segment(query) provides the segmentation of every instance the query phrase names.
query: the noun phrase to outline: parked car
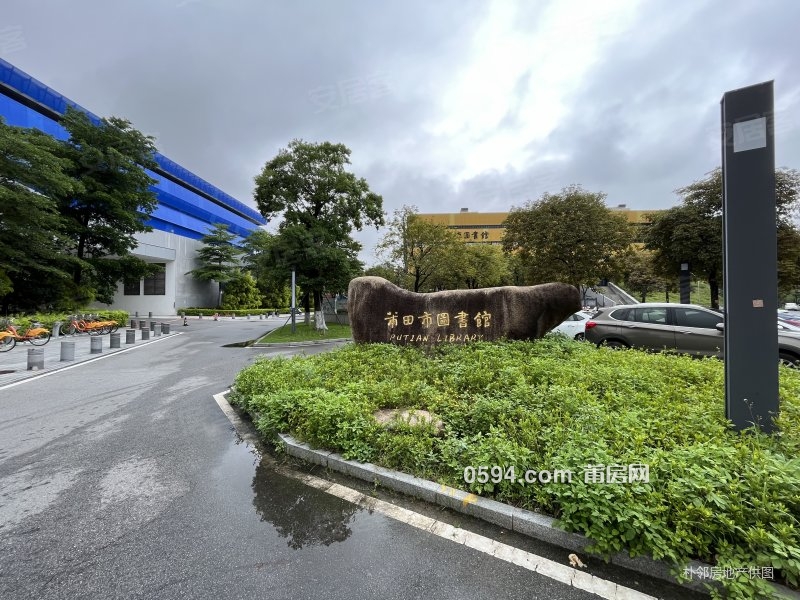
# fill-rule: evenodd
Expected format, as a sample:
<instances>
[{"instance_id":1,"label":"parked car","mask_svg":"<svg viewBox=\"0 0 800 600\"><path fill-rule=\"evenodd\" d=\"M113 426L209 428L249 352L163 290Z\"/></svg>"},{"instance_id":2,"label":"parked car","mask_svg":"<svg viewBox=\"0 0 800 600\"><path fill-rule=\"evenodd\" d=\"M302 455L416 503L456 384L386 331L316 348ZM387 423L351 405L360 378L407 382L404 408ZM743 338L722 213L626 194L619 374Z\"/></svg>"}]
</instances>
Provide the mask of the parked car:
<instances>
[{"instance_id":1,"label":"parked car","mask_svg":"<svg viewBox=\"0 0 800 600\"><path fill-rule=\"evenodd\" d=\"M551 330L554 332L560 333L576 340L583 340L585 335L585 327L592 314L582 311L572 314L563 322Z\"/></svg>"},{"instance_id":2,"label":"parked car","mask_svg":"<svg viewBox=\"0 0 800 600\"><path fill-rule=\"evenodd\" d=\"M602 309L586 323L585 338L590 342L615 348L639 348L654 351L672 351L697 356L722 356L724 345L723 331L725 318L722 314L700 306L686 304L647 303L634 305L620 305ZM795 368L800 368L800 331L795 331L790 324L782 325L778 323L779 362Z\"/></svg>"},{"instance_id":3,"label":"parked car","mask_svg":"<svg viewBox=\"0 0 800 600\"><path fill-rule=\"evenodd\" d=\"M800 314L796 312L792 312L785 310L778 310L778 316L780 320L787 322L800 327Z\"/></svg>"}]
</instances>

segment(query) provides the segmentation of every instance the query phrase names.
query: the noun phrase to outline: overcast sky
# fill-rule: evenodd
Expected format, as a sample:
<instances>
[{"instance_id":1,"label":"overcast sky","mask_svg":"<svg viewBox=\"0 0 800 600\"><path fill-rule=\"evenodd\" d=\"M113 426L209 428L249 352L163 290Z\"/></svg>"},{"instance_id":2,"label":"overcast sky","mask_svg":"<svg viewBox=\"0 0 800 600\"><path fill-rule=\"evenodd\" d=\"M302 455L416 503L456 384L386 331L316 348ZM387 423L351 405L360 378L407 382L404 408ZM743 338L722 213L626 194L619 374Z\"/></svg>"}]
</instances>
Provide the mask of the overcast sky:
<instances>
[{"instance_id":1,"label":"overcast sky","mask_svg":"<svg viewBox=\"0 0 800 600\"><path fill-rule=\"evenodd\" d=\"M327 0L284 2L251 0L1 0L0 56L98 115L127 117L139 129L156 137L159 151L251 206L254 175L291 139L342 142L352 150L352 170L382 196L387 214L405 204L416 204L422 212L504 211L573 183L607 194L607 203L638 209L668 208L677 202L674 190L704 176L720 163L719 102L724 91L775 79L777 165L800 169L800 1L667 1L409 0L390 2ZM373 229L355 236L366 245L361 258L373 265L373 247L381 234Z\"/></svg>"}]
</instances>

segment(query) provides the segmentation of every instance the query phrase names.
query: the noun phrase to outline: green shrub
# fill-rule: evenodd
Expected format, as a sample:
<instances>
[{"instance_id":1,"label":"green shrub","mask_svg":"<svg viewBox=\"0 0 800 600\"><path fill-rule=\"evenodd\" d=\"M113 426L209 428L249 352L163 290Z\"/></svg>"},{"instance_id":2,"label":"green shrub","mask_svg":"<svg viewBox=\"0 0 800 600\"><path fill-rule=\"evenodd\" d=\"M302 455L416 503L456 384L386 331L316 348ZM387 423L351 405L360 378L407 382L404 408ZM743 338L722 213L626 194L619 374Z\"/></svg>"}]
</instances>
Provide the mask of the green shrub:
<instances>
[{"instance_id":1,"label":"green shrub","mask_svg":"<svg viewBox=\"0 0 800 600\"><path fill-rule=\"evenodd\" d=\"M800 574L800 372L780 369L781 411L777 435L733 431L724 415L724 372L722 362L628 351L614 351L557 337L533 341L439 346L429 351L387 344L349 345L330 353L287 359L262 360L239 373L234 386L234 401L251 413L262 431L284 430L316 446L465 489L518 506L551 514L567 529L590 536L595 551L606 556L619 550L684 564L698 558L722 567L771 567L782 581L797 587ZM482 466L513 466L519 475L527 469L558 469L574 473L571 483L523 484L507 479L485 483L464 481L464 468ZM379 427L371 415L377 408L427 408L444 422L444 433L438 437L432 427ZM638 463L649 466L650 483L606 484L586 483L584 476L590 465L626 465ZM765 597L767 582L742 576L722 581L731 597Z\"/></svg>"}]
</instances>

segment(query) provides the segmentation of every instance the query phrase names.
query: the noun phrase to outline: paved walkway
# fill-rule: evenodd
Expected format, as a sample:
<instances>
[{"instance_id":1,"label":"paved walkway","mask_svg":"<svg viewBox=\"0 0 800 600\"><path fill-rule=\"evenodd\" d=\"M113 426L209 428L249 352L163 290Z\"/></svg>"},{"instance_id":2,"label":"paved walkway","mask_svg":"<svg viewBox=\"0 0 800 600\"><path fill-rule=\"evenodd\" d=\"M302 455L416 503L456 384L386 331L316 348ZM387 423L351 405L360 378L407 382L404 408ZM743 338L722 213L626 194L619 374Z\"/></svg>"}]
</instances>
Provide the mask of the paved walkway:
<instances>
[{"instance_id":1,"label":"paved walkway","mask_svg":"<svg viewBox=\"0 0 800 600\"><path fill-rule=\"evenodd\" d=\"M110 348L111 338L110 334L95 336L86 334L52 337L49 343L43 346L34 346L28 342L24 343L18 342L14 348L9 351L0 353L0 386L9 384L47 372L62 369L81 362L96 359L102 356L123 351L144 344L153 343L167 336L161 333L161 323L170 323L170 337L180 332L180 320L172 316L161 319L153 318L156 325L155 331L150 331L148 340L142 340L142 330L135 328L135 344L126 344L127 335L124 327L115 332L120 334L120 348ZM29 349L40 348L44 351L44 369L27 369ZM73 361L61 361L61 348L64 343L73 343L75 348ZM91 354L91 339L101 339L102 348L100 353Z\"/></svg>"}]
</instances>

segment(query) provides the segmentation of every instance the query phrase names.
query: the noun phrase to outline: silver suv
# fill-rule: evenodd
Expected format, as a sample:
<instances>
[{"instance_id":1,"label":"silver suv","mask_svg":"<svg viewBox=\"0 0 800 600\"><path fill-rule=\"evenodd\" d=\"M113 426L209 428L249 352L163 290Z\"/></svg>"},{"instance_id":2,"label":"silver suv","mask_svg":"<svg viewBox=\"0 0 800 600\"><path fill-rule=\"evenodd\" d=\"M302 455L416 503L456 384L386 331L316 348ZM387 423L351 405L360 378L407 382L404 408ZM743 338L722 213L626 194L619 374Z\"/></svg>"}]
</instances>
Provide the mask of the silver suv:
<instances>
[{"instance_id":1,"label":"silver suv","mask_svg":"<svg viewBox=\"0 0 800 600\"><path fill-rule=\"evenodd\" d=\"M654 351L669 351L699 356L711 356L722 357L724 344L723 328L725 319L722 314L703 307L689 304L644 303L633 305L620 305L601 309L586 325L585 339L596 344L617 348L639 348ZM788 331L784 328L778 334L780 362L794 368L800 368L800 333Z\"/></svg>"}]
</instances>

